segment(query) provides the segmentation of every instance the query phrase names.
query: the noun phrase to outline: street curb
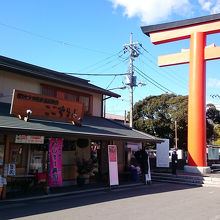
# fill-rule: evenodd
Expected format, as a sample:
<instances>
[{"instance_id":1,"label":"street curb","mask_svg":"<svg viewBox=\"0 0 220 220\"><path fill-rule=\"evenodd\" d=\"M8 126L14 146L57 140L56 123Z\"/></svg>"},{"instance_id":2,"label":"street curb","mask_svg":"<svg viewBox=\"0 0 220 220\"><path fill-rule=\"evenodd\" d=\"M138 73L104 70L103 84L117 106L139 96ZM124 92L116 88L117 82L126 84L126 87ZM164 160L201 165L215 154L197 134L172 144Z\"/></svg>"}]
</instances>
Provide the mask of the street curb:
<instances>
[{"instance_id":1,"label":"street curb","mask_svg":"<svg viewBox=\"0 0 220 220\"><path fill-rule=\"evenodd\" d=\"M1 200L0 199L0 203L12 202L16 202L27 201L40 199L51 198L60 197L70 195L78 194L82 193L83 194L92 192L96 192L106 190L112 190L120 188L128 188L132 186L141 186L144 184L140 182L141 183L136 183L121 185L110 187L102 187L90 189L83 190L71 191L63 193L57 193L45 195L36 196L20 198Z\"/></svg>"}]
</instances>

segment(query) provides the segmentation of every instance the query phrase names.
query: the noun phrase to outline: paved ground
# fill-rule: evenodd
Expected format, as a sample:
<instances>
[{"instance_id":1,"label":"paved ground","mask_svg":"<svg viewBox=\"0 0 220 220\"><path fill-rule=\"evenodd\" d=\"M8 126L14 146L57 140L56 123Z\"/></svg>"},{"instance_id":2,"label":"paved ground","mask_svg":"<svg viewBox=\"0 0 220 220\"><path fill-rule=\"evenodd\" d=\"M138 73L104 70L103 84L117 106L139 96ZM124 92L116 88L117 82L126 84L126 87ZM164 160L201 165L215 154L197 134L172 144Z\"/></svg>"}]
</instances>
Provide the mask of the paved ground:
<instances>
[{"instance_id":1,"label":"paved ground","mask_svg":"<svg viewBox=\"0 0 220 220\"><path fill-rule=\"evenodd\" d=\"M120 188L112 190L104 190L97 192L89 192L80 194L76 194L57 197L50 197L42 199L26 200L14 202L10 201L5 201L0 203L0 219L40 219L53 219L94 220L115 220L119 219L134 220L140 220L144 219L155 220L170 220L181 219L188 220L192 219L199 220L220 220L220 188L202 187L196 187L184 185L164 183L154 183L151 185L144 185L134 186L127 188Z\"/></svg>"}]
</instances>

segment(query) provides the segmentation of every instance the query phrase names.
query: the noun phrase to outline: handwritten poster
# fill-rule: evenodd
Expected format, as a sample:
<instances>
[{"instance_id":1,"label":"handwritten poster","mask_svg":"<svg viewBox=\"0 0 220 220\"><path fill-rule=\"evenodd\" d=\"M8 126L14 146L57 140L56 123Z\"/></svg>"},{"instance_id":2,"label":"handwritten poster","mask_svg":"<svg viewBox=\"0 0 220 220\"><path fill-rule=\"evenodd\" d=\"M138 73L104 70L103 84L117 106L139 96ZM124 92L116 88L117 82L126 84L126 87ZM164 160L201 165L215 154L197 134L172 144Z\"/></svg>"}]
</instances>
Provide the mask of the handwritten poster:
<instances>
[{"instance_id":1,"label":"handwritten poster","mask_svg":"<svg viewBox=\"0 0 220 220\"><path fill-rule=\"evenodd\" d=\"M108 145L108 150L109 166L109 174L110 182L110 186L114 185L118 185L119 184L118 175L118 171L117 154L117 146L115 145Z\"/></svg>"},{"instance_id":2,"label":"handwritten poster","mask_svg":"<svg viewBox=\"0 0 220 220\"><path fill-rule=\"evenodd\" d=\"M50 140L49 149L49 179L48 186L51 187L55 187L62 186L62 154L63 140L59 139L52 139Z\"/></svg>"},{"instance_id":3,"label":"handwritten poster","mask_svg":"<svg viewBox=\"0 0 220 220\"><path fill-rule=\"evenodd\" d=\"M8 165L8 176L15 176L16 174L16 165L12 163L11 163L9 164Z\"/></svg>"}]
</instances>

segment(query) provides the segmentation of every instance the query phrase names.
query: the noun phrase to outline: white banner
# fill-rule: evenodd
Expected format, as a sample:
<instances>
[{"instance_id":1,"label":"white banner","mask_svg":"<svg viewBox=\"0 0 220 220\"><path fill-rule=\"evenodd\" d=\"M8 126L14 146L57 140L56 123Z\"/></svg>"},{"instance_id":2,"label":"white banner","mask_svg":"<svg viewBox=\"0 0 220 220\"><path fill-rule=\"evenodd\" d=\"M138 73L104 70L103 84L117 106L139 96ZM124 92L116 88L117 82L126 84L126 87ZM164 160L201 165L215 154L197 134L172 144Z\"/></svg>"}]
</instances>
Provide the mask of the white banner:
<instances>
[{"instance_id":1,"label":"white banner","mask_svg":"<svg viewBox=\"0 0 220 220\"><path fill-rule=\"evenodd\" d=\"M119 185L118 171L117 154L117 146L115 145L108 145L108 151L109 167L109 174L110 182L110 186L117 185Z\"/></svg>"},{"instance_id":2,"label":"white banner","mask_svg":"<svg viewBox=\"0 0 220 220\"><path fill-rule=\"evenodd\" d=\"M149 173L145 174L145 178L146 182L147 183L151 182L151 173L150 166L149 155L148 158L148 172Z\"/></svg>"},{"instance_id":3,"label":"white banner","mask_svg":"<svg viewBox=\"0 0 220 220\"><path fill-rule=\"evenodd\" d=\"M16 135L15 142L16 143L22 143L37 144L44 144L44 136L32 136L20 135Z\"/></svg>"},{"instance_id":4,"label":"white banner","mask_svg":"<svg viewBox=\"0 0 220 220\"><path fill-rule=\"evenodd\" d=\"M159 167L169 167L169 139L162 139L165 141L161 143L156 145L157 152L156 153L156 166Z\"/></svg>"}]
</instances>

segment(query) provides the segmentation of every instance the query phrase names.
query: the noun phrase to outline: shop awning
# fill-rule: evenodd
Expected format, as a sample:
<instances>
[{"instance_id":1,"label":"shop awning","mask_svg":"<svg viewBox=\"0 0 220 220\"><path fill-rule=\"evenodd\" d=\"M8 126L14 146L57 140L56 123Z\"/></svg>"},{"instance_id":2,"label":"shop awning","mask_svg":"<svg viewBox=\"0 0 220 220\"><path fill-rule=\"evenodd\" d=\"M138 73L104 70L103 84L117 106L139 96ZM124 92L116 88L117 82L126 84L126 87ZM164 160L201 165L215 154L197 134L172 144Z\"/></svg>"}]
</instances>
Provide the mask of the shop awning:
<instances>
[{"instance_id":1,"label":"shop awning","mask_svg":"<svg viewBox=\"0 0 220 220\"><path fill-rule=\"evenodd\" d=\"M84 116L81 127L75 126L70 123L58 121L41 119L31 118L29 122L22 120L9 114L11 105L6 103L0 103L0 131L7 134L15 134L36 135L40 135L52 137L74 137L72 136L83 138L83 137L92 139L107 140L119 140L128 141L147 142L158 143L163 142L163 140L142 132L135 130L111 120L105 118L90 116Z\"/></svg>"}]
</instances>

